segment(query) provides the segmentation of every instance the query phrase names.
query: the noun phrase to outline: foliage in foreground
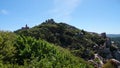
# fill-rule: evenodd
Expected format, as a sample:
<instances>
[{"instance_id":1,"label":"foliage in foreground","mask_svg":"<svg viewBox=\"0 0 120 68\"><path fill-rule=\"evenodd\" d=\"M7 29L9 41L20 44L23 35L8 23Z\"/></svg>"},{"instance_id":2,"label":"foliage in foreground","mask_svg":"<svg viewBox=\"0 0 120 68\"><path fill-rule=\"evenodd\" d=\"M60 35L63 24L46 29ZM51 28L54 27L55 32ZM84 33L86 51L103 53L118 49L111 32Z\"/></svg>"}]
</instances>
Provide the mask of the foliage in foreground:
<instances>
[{"instance_id":1,"label":"foliage in foreground","mask_svg":"<svg viewBox=\"0 0 120 68\"><path fill-rule=\"evenodd\" d=\"M0 53L0 57L4 57L0 59L0 68L91 68L91 66L85 62L85 61L80 58L73 56L69 51L58 46L54 46L54 45L47 42L43 40L36 40L35 38L22 36L16 36L15 34L8 32L0 32L0 42L3 42L1 43L0 44L0 49L1 47Z\"/></svg>"}]
</instances>

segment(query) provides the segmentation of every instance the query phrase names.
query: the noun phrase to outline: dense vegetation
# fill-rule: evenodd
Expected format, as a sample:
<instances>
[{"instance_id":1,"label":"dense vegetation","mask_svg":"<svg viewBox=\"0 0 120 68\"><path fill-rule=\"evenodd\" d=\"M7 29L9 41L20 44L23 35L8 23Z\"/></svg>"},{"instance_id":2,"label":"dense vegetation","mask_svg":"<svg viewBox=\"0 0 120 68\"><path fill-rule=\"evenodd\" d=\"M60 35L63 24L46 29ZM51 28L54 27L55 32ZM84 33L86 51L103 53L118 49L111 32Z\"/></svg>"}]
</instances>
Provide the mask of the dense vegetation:
<instances>
[{"instance_id":1,"label":"dense vegetation","mask_svg":"<svg viewBox=\"0 0 120 68\"><path fill-rule=\"evenodd\" d=\"M57 23L52 19L48 19L50 20L47 20L41 24L36 26L29 29L20 29L14 32L17 34L26 36L30 36L35 38L38 39L40 38L45 40L56 45L60 45L62 47L69 49L71 52L72 53L77 56L84 58L86 60L93 58L95 56L93 56L95 52L97 52L96 48L93 47L97 46L101 46L99 45L104 44L105 40L105 39L99 36L98 34L94 33L90 33L83 30L78 29L73 26L67 25L69 24L61 23Z\"/></svg>"},{"instance_id":2,"label":"dense vegetation","mask_svg":"<svg viewBox=\"0 0 120 68\"><path fill-rule=\"evenodd\" d=\"M20 35L15 34L11 32L0 31L0 68L92 68L89 64L82 59L78 57L73 56L69 51L69 50L59 47L61 46L56 46L53 44L51 44L39 38L40 39L36 39L32 37Z\"/></svg>"}]
</instances>

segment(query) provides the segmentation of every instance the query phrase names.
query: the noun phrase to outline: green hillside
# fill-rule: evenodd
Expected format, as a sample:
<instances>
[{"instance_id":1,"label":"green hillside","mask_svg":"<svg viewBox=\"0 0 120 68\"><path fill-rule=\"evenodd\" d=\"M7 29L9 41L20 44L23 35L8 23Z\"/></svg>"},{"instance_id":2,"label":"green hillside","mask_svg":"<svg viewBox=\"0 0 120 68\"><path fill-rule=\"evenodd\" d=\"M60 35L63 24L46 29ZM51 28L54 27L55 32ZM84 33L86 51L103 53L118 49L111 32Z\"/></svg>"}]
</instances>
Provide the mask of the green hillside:
<instances>
[{"instance_id":1,"label":"green hillside","mask_svg":"<svg viewBox=\"0 0 120 68\"><path fill-rule=\"evenodd\" d=\"M78 57L73 56L68 50L60 47L61 46L56 46L53 44L51 44L43 40L39 39L35 39L35 38L17 35L11 32L0 31L0 68L92 68L89 64L82 59Z\"/></svg>"},{"instance_id":2,"label":"green hillside","mask_svg":"<svg viewBox=\"0 0 120 68\"><path fill-rule=\"evenodd\" d=\"M62 22L58 23L56 22L52 19L49 19L44 22L31 28L26 25L26 26L13 32L1 31L0 32L0 68L91 68L96 67L100 68L104 67L106 68L110 66L109 61L109 60L114 61L110 59L114 59L119 62L120 60L119 55L120 57L119 49L118 43L116 40L119 40L119 38L111 38L111 39L106 36L106 33L96 34L98 33L89 32L79 29L75 27ZM111 43L112 41L116 41L114 42L116 43Z\"/></svg>"},{"instance_id":3,"label":"green hillside","mask_svg":"<svg viewBox=\"0 0 120 68\"><path fill-rule=\"evenodd\" d=\"M94 48L96 45L99 46L102 44L103 45L105 41L106 40L102 37L101 37L96 33L92 33L82 30L79 29L73 26L63 23L57 23L52 19L48 19L50 20L47 20L41 24L33 27L29 29L20 29L14 32L17 34L26 36L30 36L35 38L38 39L40 38L45 40L49 42L50 43L57 45L60 45L61 47L69 49L71 52L72 53L77 56L84 58L86 60L93 58L95 56L93 56L95 52L99 52L95 49L97 48Z\"/></svg>"}]
</instances>

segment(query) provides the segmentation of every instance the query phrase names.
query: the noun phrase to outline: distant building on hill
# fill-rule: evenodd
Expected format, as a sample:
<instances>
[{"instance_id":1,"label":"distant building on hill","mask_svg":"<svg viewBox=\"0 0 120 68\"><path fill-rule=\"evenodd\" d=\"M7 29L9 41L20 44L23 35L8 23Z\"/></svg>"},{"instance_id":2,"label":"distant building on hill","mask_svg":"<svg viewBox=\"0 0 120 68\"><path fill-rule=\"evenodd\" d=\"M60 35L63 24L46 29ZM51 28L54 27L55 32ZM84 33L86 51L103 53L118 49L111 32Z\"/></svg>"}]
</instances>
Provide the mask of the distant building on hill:
<instances>
[{"instance_id":1,"label":"distant building on hill","mask_svg":"<svg viewBox=\"0 0 120 68\"><path fill-rule=\"evenodd\" d=\"M25 27L20 28L23 29L29 29L29 28L26 23Z\"/></svg>"}]
</instances>

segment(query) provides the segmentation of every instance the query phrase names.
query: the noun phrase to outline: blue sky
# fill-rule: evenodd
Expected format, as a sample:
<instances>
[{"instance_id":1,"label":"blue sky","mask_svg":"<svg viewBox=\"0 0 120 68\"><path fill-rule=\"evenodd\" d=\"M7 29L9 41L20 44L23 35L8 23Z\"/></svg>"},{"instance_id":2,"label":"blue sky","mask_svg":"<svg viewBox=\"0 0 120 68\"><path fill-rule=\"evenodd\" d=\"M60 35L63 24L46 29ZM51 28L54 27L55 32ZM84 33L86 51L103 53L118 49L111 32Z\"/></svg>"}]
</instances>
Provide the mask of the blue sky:
<instances>
[{"instance_id":1,"label":"blue sky","mask_svg":"<svg viewBox=\"0 0 120 68\"><path fill-rule=\"evenodd\" d=\"M8 30L13 31L19 29L25 25L26 24L28 24L28 26L32 27L41 23L48 19L52 18L57 22L64 22L77 27L77 28L86 30L87 31L100 33L103 32L109 33L120 34L120 0L0 0L0 30Z\"/></svg>"}]
</instances>

